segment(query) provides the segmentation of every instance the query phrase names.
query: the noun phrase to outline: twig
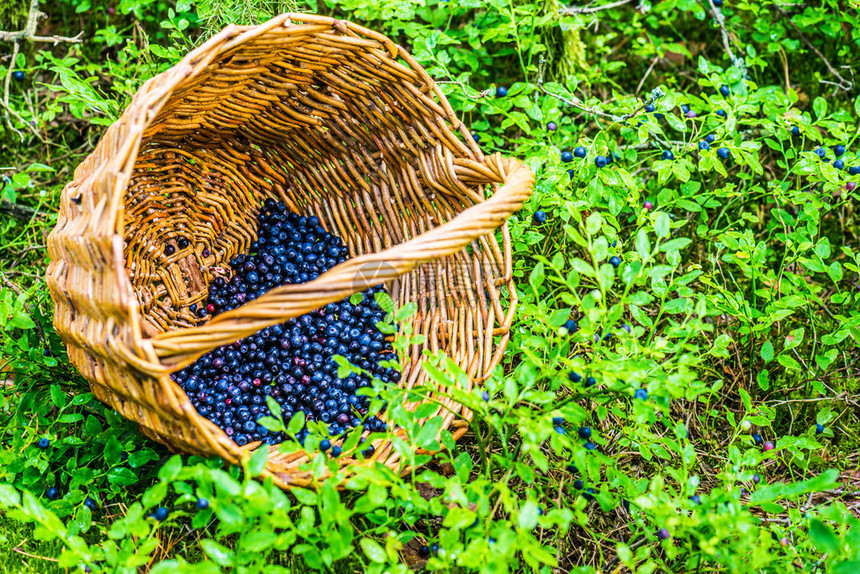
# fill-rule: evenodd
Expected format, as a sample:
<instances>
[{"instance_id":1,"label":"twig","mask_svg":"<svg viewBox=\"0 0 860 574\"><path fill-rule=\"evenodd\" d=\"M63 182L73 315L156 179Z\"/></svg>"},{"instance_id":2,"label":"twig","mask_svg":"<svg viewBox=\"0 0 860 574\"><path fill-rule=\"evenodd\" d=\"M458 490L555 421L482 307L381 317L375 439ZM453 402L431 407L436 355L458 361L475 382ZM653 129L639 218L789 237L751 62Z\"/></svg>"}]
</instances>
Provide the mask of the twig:
<instances>
[{"instance_id":1,"label":"twig","mask_svg":"<svg viewBox=\"0 0 860 574\"><path fill-rule=\"evenodd\" d=\"M26 206L15 204L2 200L0 203L0 213L9 215L18 219L25 220L38 219L43 220L47 219L47 213Z\"/></svg>"},{"instance_id":2,"label":"twig","mask_svg":"<svg viewBox=\"0 0 860 574\"><path fill-rule=\"evenodd\" d=\"M52 36L48 37L36 35L36 29L39 21L45 14L39 11L39 0L31 0L27 22L24 29L12 32L0 31L0 41L11 42L17 43L23 40L34 42L53 42L55 45L61 42L74 43L82 42L83 32L74 37Z\"/></svg>"},{"instance_id":3,"label":"twig","mask_svg":"<svg viewBox=\"0 0 860 574\"><path fill-rule=\"evenodd\" d=\"M778 5L773 5L783 16L795 32L808 48L812 50L825 65L828 70L833 76L839 80L839 83L823 81L821 82L837 86L834 93L840 90L849 91L853 89L854 85L852 81L844 79L825 57L805 36L793 22L788 14Z\"/></svg>"},{"instance_id":4,"label":"twig","mask_svg":"<svg viewBox=\"0 0 860 574\"><path fill-rule=\"evenodd\" d=\"M559 13L563 15L588 14L610 9L618 7L632 2L632 0L620 0L606 5L585 7L581 8L572 6L568 8L560 10Z\"/></svg>"},{"instance_id":5,"label":"twig","mask_svg":"<svg viewBox=\"0 0 860 574\"><path fill-rule=\"evenodd\" d=\"M744 79L748 79L748 75L746 65L744 60L735 56L731 48L729 35L725 23L724 17L720 8L715 5L712 0L708 0L715 18L720 28L724 48L731 61L733 66L741 70Z\"/></svg>"},{"instance_id":6,"label":"twig","mask_svg":"<svg viewBox=\"0 0 860 574\"><path fill-rule=\"evenodd\" d=\"M572 100L551 92L545 88L542 81L539 81L538 88L543 92L567 105L578 109L586 113L591 114L618 123L624 123L631 118L659 99L666 95L659 87L654 89L647 100L631 112L621 115L610 114L585 105L578 99Z\"/></svg>"},{"instance_id":7,"label":"twig","mask_svg":"<svg viewBox=\"0 0 860 574\"><path fill-rule=\"evenodd\" d=\"M452 80L437 80L436 83L439 84L447 84L456 85L463 90L463 95L467 98L476 101L488 97L492 93L492 89L486 89L482 91L478 92L478 96L472 96L468 94L467 88L472 89L468 85L463 82L459 80Z\"/></svg>"}]
</instances>

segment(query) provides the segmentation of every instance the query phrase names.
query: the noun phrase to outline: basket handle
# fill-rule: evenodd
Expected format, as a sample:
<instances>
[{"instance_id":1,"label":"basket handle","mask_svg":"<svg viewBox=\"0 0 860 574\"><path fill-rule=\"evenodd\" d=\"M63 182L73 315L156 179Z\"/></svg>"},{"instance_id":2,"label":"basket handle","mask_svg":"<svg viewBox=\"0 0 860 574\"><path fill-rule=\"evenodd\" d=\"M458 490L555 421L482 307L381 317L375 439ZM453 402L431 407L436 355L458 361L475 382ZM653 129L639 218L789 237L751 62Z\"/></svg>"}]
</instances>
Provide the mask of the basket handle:
<instances>
[{"instance_id":1,"label":"basket handle","mask_svg":"<svg viewBox=\"0 0 860 574\"><path fill-rule=\"evenodd\" d=\"M179 370L207 352L249 336L262 329L302 315L372 286L398 278L423 263L456 253L477 238L496 229L514 212L519 210L532 191L534 176L531 170L520 161L494 154L481 163L465 160L455 160L464 181L486 182L488 176L504 184L490 198L465 210L446 223L403 243L380 252L367 254L352 258L334 267L310 282L281 286L242 306L214 317L205 324L192 328L163 332L149 340L155 352L169 370Z\"/></svg>"}]
</instances>

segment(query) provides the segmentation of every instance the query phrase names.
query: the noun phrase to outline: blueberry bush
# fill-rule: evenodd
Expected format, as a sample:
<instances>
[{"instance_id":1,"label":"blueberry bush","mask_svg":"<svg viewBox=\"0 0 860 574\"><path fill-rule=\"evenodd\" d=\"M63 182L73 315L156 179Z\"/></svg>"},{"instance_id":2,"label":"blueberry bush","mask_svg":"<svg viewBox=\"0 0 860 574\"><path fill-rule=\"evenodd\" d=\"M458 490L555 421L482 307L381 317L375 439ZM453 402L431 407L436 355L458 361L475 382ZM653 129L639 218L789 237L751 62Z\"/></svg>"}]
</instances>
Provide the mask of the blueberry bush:
<instances>
[{"instance_id":1,"label":"blueberry bush","mask_svg":"<svg viewBox=\"0 0 860 574\"><path fill-rule=\"evenodd\" d=\"M95 5L89 0L52 0L37 6L46 15L25 38L29 2L0 5L0 252L0 547L3 572L406 572L410 570L473 572L860 572L860 227L854 219L860 170L860 11L845 1L633 0L561 3L550 0L321 0L315 4L248 0L124 0ZM363 465L344 482L330 453L312 459L317 488L285 492L256 477L266 463L262 451L232 469L215 460L173 455L94 399L51 327L52 306L44 284L45 238L54 223L62 186L141 84L228 23L255 23L283 10L311 11L360 22L405 46L439 83L483 150L521 157L538 175L533 198L509 220L519 304L504 361L486 383L469 394L457 389L464 376L444 355L426 357L429 386L405 391L377 380L371 406L406 433L395 446L414 471L402 477L381 466ZM397 404L421 400L439 386L475 413L461 441ZM388 333L411 311L385 308ZM330 445L312 429L302 447L311 451ZM296 432L301 422L271 420L278 432Z\"/></svg>"}]
</instances>

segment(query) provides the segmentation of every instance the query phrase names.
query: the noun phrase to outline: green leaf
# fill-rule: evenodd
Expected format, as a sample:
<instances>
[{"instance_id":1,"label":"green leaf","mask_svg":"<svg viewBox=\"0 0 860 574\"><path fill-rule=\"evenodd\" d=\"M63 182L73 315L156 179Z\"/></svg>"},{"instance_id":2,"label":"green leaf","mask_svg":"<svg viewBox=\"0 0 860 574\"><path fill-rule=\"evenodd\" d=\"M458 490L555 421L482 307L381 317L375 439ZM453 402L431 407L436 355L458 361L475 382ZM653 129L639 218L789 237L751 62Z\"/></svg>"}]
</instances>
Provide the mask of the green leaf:
<instances>
[{"instance_id":1,"label":"green leaf","mask_svg":"<svg viewBox=\"0 0 860 574\"><path fill-rule=\"evenodd\" d=\"M282 410L280 405L272 396L268 395L266 397L267 405L269 409L272 414L276 419L280 419L282 415Z\"/></svg>"},{"instance_id":2,"label":"green leaf","mask_svg":"<svg viewBox=\"0 0 860 574\"><path fill-rule=\"evenodd\" d=\"M180 455L174 455L159 469L158 474L159 479L169 482L176 478L182 468L182 460Z\"/></svg>"},{"instance_id":3,"label":"green leaf","mask_svg":"<svg viewBox=\"0 0 860 574\"><path fill-rule=\"evenodd\" d=\"M220 566L225 567L231 566L234 554L233 551L211 539L205 538L200 541L200 545L207 556Z\"/></svg>"},{"instance_id":4,"label":"green leaf","mask_svg":"<svg viewBox=\"0 0 860 574\"><path fill-rule=\"evenodd\" d=\"M367 538L362 538L360 541L360 545L363 551L371 561L378 563L385 563L387 558L384 550L381 545L375 541Z\"/></svg>"},{"instance_id":5,"label":"green leaf","mask_svg":"<svg viewBox=\"0 0 860 574\"><path fill-rule=\"evenodd\" d=\"M654 225L655 231L658 237L667 237L669 236L671 221L669 216L664 212L659 212L656 216Z\"/></svg>"},{"instance_id":6,"label":"green leaf","mask_svg":"<svg viewBox=\"0 0 860 574\"><path fill-rule=\"evenodd\" d=\"M59 385L53 384L50 388L50 394L52 403L58 408L62 408L66 403L66 395L61 389Z\"/></svg>"},{"instance_id":7,"label":"green leaf","mask_svg":"<svg viewBox=\"0 0 860 574\"><path fill-rule=\"evenodd\" d=\"M251 476L259 476L266 467L269 451L267 445L263 444L254 451L248 462L248 471Z\"/></svg>"},{"instance_id":8,"label":"green leaf","mask_svg":"<svg viewBox=\"0 0 860 574\"><path fill-rule=\"evenodd\" d=\"M765 341L761 348L760 353L761 358L767 363L773 360L774 356L774 349L773 344L769 341Z\"/></svg>"},{"instance_id":9,"label":"green leaf","mask_svg":"<svg viewBox=\"0 0 860 574\"><path fill-rule=\"evenodd\" d=\"M295 435L304 427L305 423L305 417L304 412L300 410L295 413L288 424L287 429L288 434Z\"/></svg>"},{"instance_id":10,"label":"green leaf","mask_svg":"<svg viewBox=\"0 0 860 574\"><path fill-rule=\"evenodd\" d=\"M544 272L544 265L542 262L538 262L531 272L529 276L529 283L537 292L543 283L545 277Z\"/></svg>"},{"instance_id":11,"label":"green leaf","mask_svg":"<svg viewBox=\"0 0 860 574\"><path fill-rule=\"evenodd\" d=\"M816 97L813 103L813 110L817 118L820 119L824 117L827 113L828 107L827 101L822 97L818 96L820 97Z\"/></svg>"},{"instance_id":12,"label":"green leaf","mask_svg":"<svg viewBox=\"0 0 860 574\"><path fill-rule=\"evenodd\" d=\"M116 467L109 471L107 476L109 483L119 486L129 486L138 482L138 478L136 474L129 469L124 467Z\"/></svg>"},{"instance_id":13,"label":"green leaf","mask_svg":"<svg viewBox=\"0 0 860 574\"><path fill-rule=\"evenodd\" d=\"M839 540L833 530L825 523L817 519L811 519L810 522L809 532L810 538L820 552L831 552L837 548L839 544Z\"/></svg>"}]
</instances>

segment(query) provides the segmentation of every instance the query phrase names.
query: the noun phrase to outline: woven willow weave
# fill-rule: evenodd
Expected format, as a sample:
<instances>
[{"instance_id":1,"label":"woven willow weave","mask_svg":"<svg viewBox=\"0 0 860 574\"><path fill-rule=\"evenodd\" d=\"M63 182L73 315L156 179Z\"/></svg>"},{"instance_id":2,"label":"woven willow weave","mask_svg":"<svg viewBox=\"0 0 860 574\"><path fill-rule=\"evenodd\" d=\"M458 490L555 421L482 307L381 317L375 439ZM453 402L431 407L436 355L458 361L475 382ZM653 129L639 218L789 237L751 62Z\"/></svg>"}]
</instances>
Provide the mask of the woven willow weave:
<instances>
[{"instance_id":1,"label":"woven willow weave","mask_svg":"<svg viewBox=\"0 0 860 574\"><path fill-rule=\"evenodd\" d=\"M71 361L89 382L96 397L139 425L144 434L176 451L217 456L236 464L257 445L237 446L223 431L198 414L170 374L211 350L383 282L398 306L415 301L414 331L427 337L406 355L400 386L422 385L426 376L420 365L423 350L443 351L469 374L469 386L487 376L502 356L516 303L508 231L503 221L530 197L533 173L516 160L482 154L433 81L408 53L385 37L351 23L318 16L288 13L257 27L228 27L166 72L148 81L64 188L58 222L49 239L50 264L47 279L55 306L55 327L66 343ZM255 237L255 217L264 198L278 198L295 212L315 215L347 244L352 258L307 283L280 287L247 304L203 322L188 307L205 301L210 280L229 274L228 260L248 250ZM308 457L278 453L272 446L266 471L281 487L310 484L310 475L298 468ZM442 399L438 412L457 439L464 431L471 412ZM390 444L378 439L373 459L395 470L405 471Z\"/></svg>"}]
</instances>

